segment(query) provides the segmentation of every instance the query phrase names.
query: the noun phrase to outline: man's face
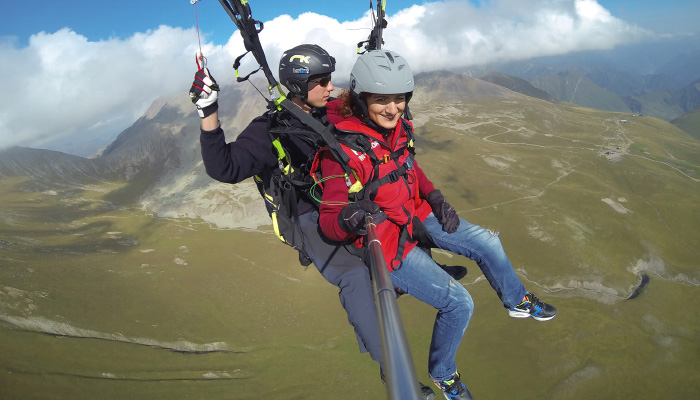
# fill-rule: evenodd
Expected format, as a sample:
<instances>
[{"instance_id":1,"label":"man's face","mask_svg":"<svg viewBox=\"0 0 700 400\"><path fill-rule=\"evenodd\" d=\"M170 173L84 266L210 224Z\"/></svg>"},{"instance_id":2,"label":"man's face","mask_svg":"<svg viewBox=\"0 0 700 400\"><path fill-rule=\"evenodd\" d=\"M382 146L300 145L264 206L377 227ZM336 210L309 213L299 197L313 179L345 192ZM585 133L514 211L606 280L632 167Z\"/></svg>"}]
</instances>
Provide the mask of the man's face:
<instances>
[{"instance_id":1,"label":"man's face","mask_svg":"<svg viewBox=\"0 0 700 400\"><path fill-rule=\"evenodd\" d=\"M307 103L312 106L320 108L325 107L331 92L335 89L331 81L331 74L325 74L327 75L316 76L308 81L308 86Z\"/></svg>"}]
</instances>

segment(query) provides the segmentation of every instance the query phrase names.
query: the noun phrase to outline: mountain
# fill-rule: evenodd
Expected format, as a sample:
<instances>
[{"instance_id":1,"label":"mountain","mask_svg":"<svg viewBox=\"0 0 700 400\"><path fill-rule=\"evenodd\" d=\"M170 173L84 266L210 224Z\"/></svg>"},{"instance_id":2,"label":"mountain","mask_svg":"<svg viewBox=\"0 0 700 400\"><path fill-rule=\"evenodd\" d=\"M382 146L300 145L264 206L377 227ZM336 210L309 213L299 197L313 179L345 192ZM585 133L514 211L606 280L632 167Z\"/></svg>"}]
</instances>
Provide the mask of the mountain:
<instances>
[{"instance_id":1,"label":"mountain","mask_svg":"<svg viewBox=\"0 0 700 400\"><path fill-rule=\"evenodd\" d=\"M631 109L624 99L615 93L601 87L596 84L582 73L574 70L560 72L552 75L536 77L529 81L535 87L550 94L559 100L577 104L587 107L603 110L622 112L631 112Z\"/></svg>"},{"instance_id":2,"label":"mountain","mask_svg":"<svg viewBox=\"0 0 700 400\"><path fill-rule=\"evenodd\" d=\"M697 139L700 140L700 108L695 109L695 110L681 116L671 121L671 123Z\"/></svg>"},{"instance_id":3,"label":"mountain","mask_svg":"<svg viewBox=\"0 0 700 400\"><path fill-rule=\"evenodd\" d=\"M31 177L32 188L84 188L96 183L109 180L123 183L119 190L114 191L107 197L110 201L120 204L131 204L137 201L143 209L163 217L199 218L225 228L255 227L269 222L264 206L259 202L257 189L251 181L234 186L216 182L204 174L199 147L199 119L188 97L182 93L156 100L145 115L124 131L97 158L87 159L54 151L17 148L8 149L0 153L0 177L18 176ZM254 88L248 84L223 87L219 102L222 110L236 110L224 114L221 118L222 127L227 131L227 140L232 140L248 122L265 110L265 105Z\"/></svg>"},{"instance_id":4,"label":"mountain","mask_svg":"<svg viewBox=\"0 0 700 400\"><path fill-rule=\"evenodd\" d=\"M541 57L527 60L489 65L479 65L461 69L456 72L473 76L482 76L494 72L523 79L559 100L603 110L640 113L668 120L673 119L693 109L693 102L687 98L695 96L693 85L700 77L700 35L662 39L656 41L617 47L611 50L587 51L559 56Z\"/></svg>"},{"instance_id":5,"label":"mountain","mask_svg":"<svg viewBox=\"0 0 700 400\"><path fill-rule=\"evenodd\" d=\"M700 79L700 49L694 49L690 46L688 48L673 57L666 63L655 70L655 74L661 76L668 77L676 82L678 86L685 86L689 83Z\"/></svg>"},{"instance_id":6,"label":"mountain","mask_svg":"<svg viewBox=\"0 0 700 400\"><path fill-rule=\"evenodd\" d=\"M97 158L87 159L58 152L20 148L6 150L0 158L0 177L22 176L31 177L33 188L79 188L107 181L123 182L121 187L109 194L109 200L121 204L138 202L143 209L163 217L198 218L224 228L254 227L267 224L268 220L253 183L249 181L236 185L217 183L204 174L198 142L199 121L188 98L179 94L160 99L153 103L147 113L119 135ZM454 109L455 116L465 111L471 114L475 104L494 104L494 109L501 108L510 101L523 106L523 110L532 109L538 98L551 103L551 96L520 79L493 72L482 79L444 71L416 75L416 91L411 103L417 128L442 115L445 106L452 103L464 105L462 111ZM620 98L594 84L582 74L559 73L532 79L536 84L569 100L593 108L615 108L630 112ZM265 104L251 85L226 86L221 93L220 104L222 110L236 110L232 112L222 112L221 122L230 142L250 120L265 110ZM677 93L670 104L693 104L698 83ZM536 114L533 123L540 126L527 129L552 131L551 122ZM550 105L546 114L560 113L567 107ZM488 120L489 110L484 110L479 118Z\"/></svg>"},{"instance_id":7,"label":"mountain","mask_svg":"<svg viewBox=\"0 0 700 400\"><path fill-rule=\"evenodd\" d=\"M642 96L634 97L634 101L638 104L638 108L637 112L658 117L667 120L672 120L686 113L690 112L700 106L700 79L696 82L676 90L648 93Z\"/></svg>"},{"instance_id":8,"label":"mountain","mask_svg":"<svg viewBox=\"0 0 700 400\"><path fill-rule=\"evenodd\" d=\"M429 102L446 102L460 100L476 100L492 98L505 98L518 97L519 95L513 91L498 85L489 83L463 74L456 74L452 72L444 71L436 71L428 73L420 73L415 76L416 87L414 93L413 101L424 103Z\"/></svg>"},{"instance_id":9,"label":"mountain","mask_svg":"<svg viewBox=\"0 0 700 400\"><path fill-rule=\"evenodd\" d=\"M494 71L479 78L485 81L499 85L513 91L532 97L552 102L556 100L548 93L535 87L525 80L500 73Z\"/></svg>"},{"instance_id":10,"label":"mountain","mask_svg":"<svg viewBox=\"0 0 700 400\"><path fill-rule=\"evenodd\" d=\"M42 184L52 183L58 177L65 177L67 181L74 181L80 176L85 180L96 179L104 173L100 163L81 157L50 150L44 150L20 147L13 147L0 152L0 177L29 176L41 181Z\"/></svg>"}]
</instances>

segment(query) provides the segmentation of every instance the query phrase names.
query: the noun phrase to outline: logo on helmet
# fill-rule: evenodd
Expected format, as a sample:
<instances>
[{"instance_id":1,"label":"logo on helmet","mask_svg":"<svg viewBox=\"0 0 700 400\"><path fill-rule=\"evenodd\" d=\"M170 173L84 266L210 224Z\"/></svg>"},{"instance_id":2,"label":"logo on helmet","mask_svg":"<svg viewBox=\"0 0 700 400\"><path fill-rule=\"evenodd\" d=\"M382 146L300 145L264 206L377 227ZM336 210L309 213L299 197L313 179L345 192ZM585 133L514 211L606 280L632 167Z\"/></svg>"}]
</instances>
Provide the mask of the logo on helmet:
<instances>
[{"instance_id":1,"label":"logo on helmet","mask_svg":"<svg viewBox=\"0 0 700 400\"><path fill-rule=\"evenodd\" d=\"M305 67L300 67L302 68L292 68L292 73L297 74L309 74L309 69Z\"/></svg>"},{"instance_id":2,"label":"logo on helmet","mask_svg":"<svg viewBox=\"0 0 700 400\"><path fill-rule=\"evenodd\" d=\"M299 62L309 64L310 62L310 56L297 55L293 55L290 59L289 62L293 62L295 59L299 59Z\"/></svg>"}]
</instances>

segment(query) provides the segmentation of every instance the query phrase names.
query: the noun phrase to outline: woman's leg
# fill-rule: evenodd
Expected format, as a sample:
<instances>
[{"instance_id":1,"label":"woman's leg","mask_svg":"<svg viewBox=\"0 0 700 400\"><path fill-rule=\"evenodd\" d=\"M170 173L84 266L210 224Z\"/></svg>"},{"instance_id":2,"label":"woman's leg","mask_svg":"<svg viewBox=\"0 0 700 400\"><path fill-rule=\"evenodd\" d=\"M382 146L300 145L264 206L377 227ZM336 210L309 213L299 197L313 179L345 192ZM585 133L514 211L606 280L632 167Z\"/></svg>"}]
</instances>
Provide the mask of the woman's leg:
<instances>
[{"instance_id":1,"label":"woman's leg","mask_svg":"<svg viewBox=\"0 0 700 400\"><path fill-rule=\"evenodd\" d=\"M445 380L451 378L457 371L455 359L456 353L473 312L473 301L467 290L458 282L454 280L443 270L424 252L418 248L414 248L405 258L399 268L392 271L390 275L393 284L408 294L432 306L438 310L434 325L429 358L429 372L433 380Z\"/></svg>"},{"instance_id":2,"label":"woman's leg","mask_svg":"<svg viewBox=\"0 0 700 400\"><path fill-rule=\"evenodd\" d=\"M323 277L330 283L338 287L340 301L347 313L349 322L354 328L360 347L361 352L369 352L372 359L376 361L383 367L381 340L373 290L368 267L356 256L349 253L345 247L330 241L321 234L318 224L318 212L313 212L300 216L302 232L307 253Z\"/></svg>"},{"instance_id":3,"label":"woman's leg","mask_svg":"<svg viewBox=\"0 0 700 400\"><path fill-rule=\"evenodd\" d=\"M439 248L464 256L475 261L482 271L490 284L506 307L511 308L521 303L527 292L514 270L504 250L497 233L488 230L460 218L460 225L457 231L451 234L443 231L440 223L434 215L430 214L423 223Z\"/></svg>"}]
</instances>

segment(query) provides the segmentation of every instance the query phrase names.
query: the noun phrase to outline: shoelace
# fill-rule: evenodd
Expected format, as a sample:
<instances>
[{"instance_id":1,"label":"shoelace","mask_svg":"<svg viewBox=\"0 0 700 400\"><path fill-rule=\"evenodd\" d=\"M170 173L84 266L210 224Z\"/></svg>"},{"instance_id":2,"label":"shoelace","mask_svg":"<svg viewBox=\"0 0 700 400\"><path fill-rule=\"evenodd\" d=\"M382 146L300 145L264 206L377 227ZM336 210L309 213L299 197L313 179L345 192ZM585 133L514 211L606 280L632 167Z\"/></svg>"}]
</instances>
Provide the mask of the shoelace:
<instances>
[{"instance_id":1,"label":"shoelace","mask_svg":"<svg viewBox=\"0 0 700 400\"><path fill-rule=\"evenodd\" d=\"M532 294L528 294L527 296L529 304L528 308L536 310L534 311L538 311L543 310L545 307L543 302L533 295Z\"/></svg>"},{"instance_id":2,"label":"shoelace","mask_svg":"<svg viewBox=\"0 0 700 400\"><path fill-rule=\"evenodd\" d=\"M441 390L447 393L452 394L461 394L464 390L464 386L461 382L458 375L453 379L449 380L440 382L438 386L439 386Z\"/></svg>"}]
</instances>

